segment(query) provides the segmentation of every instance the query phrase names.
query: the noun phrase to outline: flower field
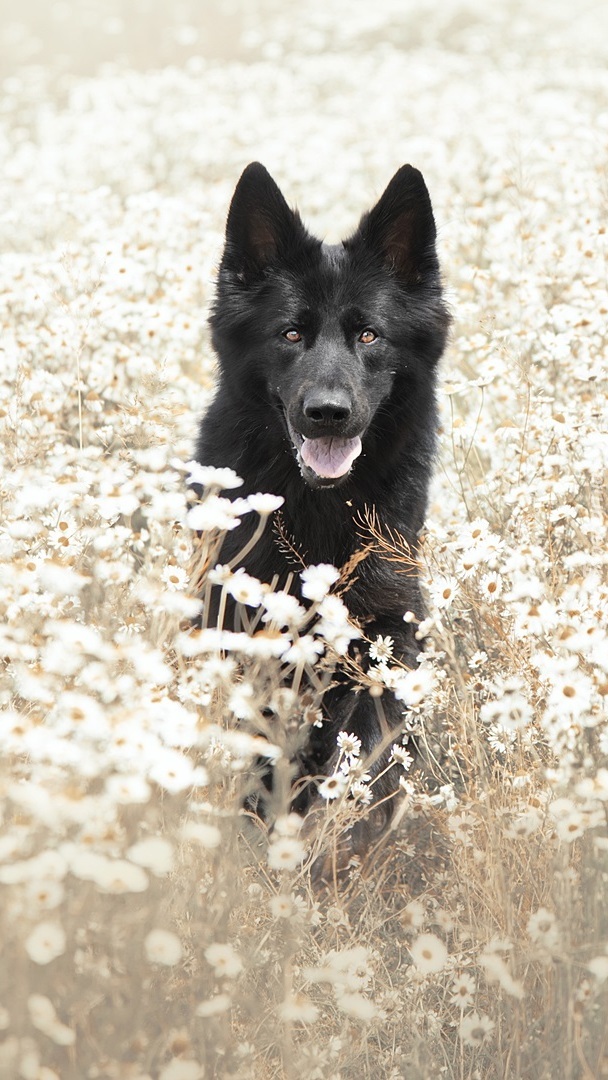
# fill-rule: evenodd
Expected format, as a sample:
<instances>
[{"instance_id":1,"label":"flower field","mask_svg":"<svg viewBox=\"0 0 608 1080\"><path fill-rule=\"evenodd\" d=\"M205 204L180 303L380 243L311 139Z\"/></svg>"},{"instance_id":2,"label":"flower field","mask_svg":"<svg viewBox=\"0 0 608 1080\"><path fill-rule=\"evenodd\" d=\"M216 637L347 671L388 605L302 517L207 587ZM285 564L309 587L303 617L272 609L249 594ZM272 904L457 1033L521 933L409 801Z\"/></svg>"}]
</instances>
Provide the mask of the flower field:
<instances>
[{"instance_id":1,"label":"flower field","mask_svg":"<svg viewBox=\"0 0 608 1080\"><path fill-rule=\"evenodd\" d=\"M608 548L606 355L608 339L608 14L600 7L551 3L403 0L222 3L65 3L0 7L0 154L0 419L3 457L0 532L0 1078L27 1080L351 1080L598 1080L608 1076ZM214 361L207 326L229 199L244 165L264 162L313 231L334 241L350 232L402 162L421 168L433 200L453 330L442 368L440 449L422 551L427 617L419 626L420 666L410 673L393 664L390 638L371 642L373 664L361 693L397 692L417 754L397 736L393 756L402 769L402 797L390 830L369 853L336 871L341 839L374 795L356 737L341 732L335 774L320 782L318 807L306 822L289 813L290 762L318 711L335 660L360 634L340 598L340 567L302 570L310 610L222 562L221 537L248 513L272 529L273 499L224 500L237 479L228 469L203 472L191 462L198 421L214 391ZM204 627L210 583L241 603L242 629ZM276 771L272 817L266 824L242 807L259 783L261 757ZM203 500L188 503L189 482L205 484Z\"/></svg>"}]
</instances>

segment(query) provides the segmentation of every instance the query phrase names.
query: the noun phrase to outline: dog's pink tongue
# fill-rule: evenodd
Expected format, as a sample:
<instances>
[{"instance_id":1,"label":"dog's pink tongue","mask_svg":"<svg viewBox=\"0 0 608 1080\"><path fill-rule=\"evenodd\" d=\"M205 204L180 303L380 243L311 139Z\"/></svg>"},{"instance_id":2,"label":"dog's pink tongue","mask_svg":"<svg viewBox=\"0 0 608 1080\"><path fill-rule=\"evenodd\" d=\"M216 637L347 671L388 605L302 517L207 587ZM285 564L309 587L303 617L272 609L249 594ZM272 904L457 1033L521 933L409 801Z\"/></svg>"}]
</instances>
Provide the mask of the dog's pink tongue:
<instances>
[{"instance_id":1,"label":"dog's pink tongue","mask_svg":"<svg viewBox=\"0 0 608 1080\"><path fill-rule=\"evenodd\" d=\"M345 474L350 468L353 462L361 452L362 448L361 440L358 436L350 439L339 437L323 437L311 439L305 437L301 449L301 456L304 463L320 477L329 478L336 478Z\"/></svg>"}]
</instances>

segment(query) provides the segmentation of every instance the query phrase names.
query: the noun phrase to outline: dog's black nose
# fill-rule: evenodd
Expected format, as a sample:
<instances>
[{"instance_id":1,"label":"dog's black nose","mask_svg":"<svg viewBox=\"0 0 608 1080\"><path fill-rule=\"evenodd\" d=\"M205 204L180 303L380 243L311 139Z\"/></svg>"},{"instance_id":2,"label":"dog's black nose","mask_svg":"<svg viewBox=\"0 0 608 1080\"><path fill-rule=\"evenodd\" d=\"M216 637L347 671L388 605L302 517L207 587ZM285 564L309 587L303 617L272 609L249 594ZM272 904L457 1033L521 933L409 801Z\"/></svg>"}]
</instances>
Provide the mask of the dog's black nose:
<instances>
[{"instance_id":1,"label":"dog's black nose","mask_svg":"<svg viewBox=\"0 0 608 1080\"><path fill-rule=\"evenodd\" d=\"M350 418L352 409L350 400L346 392L334 390L326 393L321 393L312 390L305 398L303 404L303 412L305 417L313 422L327 424L342 424Z\"/></svg>"}]
</instances>

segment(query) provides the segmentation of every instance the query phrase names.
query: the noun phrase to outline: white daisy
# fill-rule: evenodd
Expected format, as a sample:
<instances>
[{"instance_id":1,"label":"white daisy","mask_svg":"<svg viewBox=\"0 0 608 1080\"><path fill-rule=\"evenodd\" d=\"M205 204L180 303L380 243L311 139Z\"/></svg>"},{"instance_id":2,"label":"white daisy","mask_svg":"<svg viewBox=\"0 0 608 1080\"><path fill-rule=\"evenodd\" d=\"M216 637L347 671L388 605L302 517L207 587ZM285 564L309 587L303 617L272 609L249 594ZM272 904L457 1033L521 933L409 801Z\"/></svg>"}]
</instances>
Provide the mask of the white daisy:
<instances>
[{"instance_id":1,"label":"white daisy","mask_svg":"<svg viewBox=\"0 0 608 1080\"><path fill-rule=\"evenodd\" d=\"M179 963L183 955L183 949L180 940L175 933L162 929L154 929L148 933L144 941L144 950L148 962L169 966Z\"/></svg>"},{"instance_id":2,"label":"white daisy","mask_svg":"<svg viewBox=\"0 0 608 1080\"><path fill-rule=\"evenodd\" d=\"M410 954L414 964L420 972L426 974L440 972L445 966L448 959L448 951L444 942L434 934L424 933L417 937L410 948Z\"/></svg>"},{"instance_id":3,"label":"white daisy","mask_svg":"<svg viewBox=\"0 0 608 1080\"><path fill-rule=\"evenodd\" d=\"M204 955L218 977L229 978L235 978L240 974L243 969L243 963L240 957L231 944L217 942L212 944L205 950Z\"/></svg>"}]
</instances>

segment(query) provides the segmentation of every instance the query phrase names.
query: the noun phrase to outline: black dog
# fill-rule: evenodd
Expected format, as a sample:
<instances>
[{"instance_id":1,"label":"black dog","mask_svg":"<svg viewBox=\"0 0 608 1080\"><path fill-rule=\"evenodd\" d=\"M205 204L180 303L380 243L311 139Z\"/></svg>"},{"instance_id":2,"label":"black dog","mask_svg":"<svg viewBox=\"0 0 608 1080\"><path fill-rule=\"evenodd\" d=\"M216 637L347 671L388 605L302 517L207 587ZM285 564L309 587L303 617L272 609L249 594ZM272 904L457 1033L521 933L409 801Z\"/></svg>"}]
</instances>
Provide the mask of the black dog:
<instances>
[{"instance_id":1,"label":"black dog","mask_svg":"<svg viewBox=\"0 0 608 1080\"><path fill-rule=\"evenodd\" d=\"M282 524L308 564L329 563L342 568L362 543L357 518L373 507L380 527L398 532L416 555L418 533L423 523L435 443L435 369L446 342L449 319L443 300L435 246L436 230L428 191L419 170L404 165L350 239L331 247L310 235L262 164L252 163L241 176L230 207L212 324L213 340L220 367L218 391L202 423L196 456L200 463L233 468L245 481L238 495L261 491L283 496ZM422 615L417 575L401 573L377 551L360 562L344 599L353 617L362 622L368 640L388 635L394 640L394 658L412 667L420 647L403 615L406 610ZM330 772L340 729L359 737L364 753L371 754L384 737L375 702L343 679L324 696L325 723L312 731L305 764L310 776ZM271 528L245 558L246 571L268 583L278 574L281 585L295 568ZM374 789L374 800L386 799L397 789L396 769L386 771L388 749L374 762L372 773L386 770ZM240 529L228 535L221 559L229 562L246 540L247 518ZM403 706L387 693L381 703L390 728L402 723ZM312 784L295 805L300 811L312 797Z\"/></svg>"}]
</instances>

